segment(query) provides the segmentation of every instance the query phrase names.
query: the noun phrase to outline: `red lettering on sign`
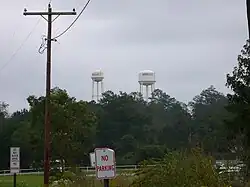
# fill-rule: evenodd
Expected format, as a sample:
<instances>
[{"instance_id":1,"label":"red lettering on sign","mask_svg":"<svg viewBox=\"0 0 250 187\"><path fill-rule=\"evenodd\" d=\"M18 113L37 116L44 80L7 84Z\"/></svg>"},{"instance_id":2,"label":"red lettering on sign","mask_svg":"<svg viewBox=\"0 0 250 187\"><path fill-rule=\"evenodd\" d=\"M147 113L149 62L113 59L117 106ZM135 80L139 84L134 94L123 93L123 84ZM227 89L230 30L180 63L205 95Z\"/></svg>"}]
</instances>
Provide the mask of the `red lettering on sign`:
<instances>
[{"instance_id":1,"label":"red lettering on sign","mask_svg":"<svg viewBox=\"0 0 250 187\"><path fill-rule=\"evenodd\" d=\"M108 165L106 166L96 166L97 170L100 171L113 171L114 169L114 165Z\"/></svg>"},{"instance_id":2,"label":"red lettering on sign","mask_svg":"<svg viewBox=\"0 0 250 187\"><path fill-rule=\"evenodd\" d=\"M101 161L108 161L108 155L104 155L106 156L101 156Z\"/></svg>"}]
</instances>

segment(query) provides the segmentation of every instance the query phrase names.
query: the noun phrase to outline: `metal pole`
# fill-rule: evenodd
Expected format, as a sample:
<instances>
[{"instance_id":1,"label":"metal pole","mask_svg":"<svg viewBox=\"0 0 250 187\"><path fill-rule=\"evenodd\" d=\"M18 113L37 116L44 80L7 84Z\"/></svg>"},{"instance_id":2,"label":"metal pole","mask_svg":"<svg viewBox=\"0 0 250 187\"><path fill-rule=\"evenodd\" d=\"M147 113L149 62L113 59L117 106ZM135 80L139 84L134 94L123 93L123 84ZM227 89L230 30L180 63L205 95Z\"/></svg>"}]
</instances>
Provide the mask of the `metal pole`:
<instances>
[{"instance_id":1,"label":"metal pole","mask_svg":"<svg viewBox=\"0 0 250 187\"><path fill-rule=\"evenodd\" d=\"M16 182L16 173L14 173L13 178L13 186L16 187L17 183Z\"/></svg>"},{"instance_id":2,"label":"metal pole","mask_svg":"<svg viewBox=\"0 0 250 187\"><path fill-rule=\"evenodd\" d=\"M104 187L109 187L109 179L104 179Z\"/></svg>"}]
</instances>

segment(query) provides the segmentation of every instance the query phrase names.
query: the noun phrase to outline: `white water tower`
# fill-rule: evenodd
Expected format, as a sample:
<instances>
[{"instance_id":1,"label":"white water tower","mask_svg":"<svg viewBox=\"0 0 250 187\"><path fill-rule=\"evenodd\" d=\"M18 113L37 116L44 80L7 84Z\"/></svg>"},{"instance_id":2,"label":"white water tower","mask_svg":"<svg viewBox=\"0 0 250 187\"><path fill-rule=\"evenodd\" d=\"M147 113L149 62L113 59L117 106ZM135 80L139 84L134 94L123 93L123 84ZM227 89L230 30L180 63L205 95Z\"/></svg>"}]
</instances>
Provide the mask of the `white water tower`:
<instances>
[{"instance_id":1,"label":"white water tower","mask_svg":"<svg viewBox=\"0 0 250 187\"><path fill-rule=\"evenodd\" d=\"M155 87L155 81L156 83L155 76L155 72L154 72L150 70L146 70L139 72L139 81L138 81L140 85L140 92L143 96L144 94L144 88L143 90L144 86L146 88L145 93L145 98L147 102L148 100L149 94L150 94L154 91ZM150 87L150 91L149 93L149 89Z\"/></svg>"},{"instance_id":2,"label":"white water tower","mask_svg":"<svg viewBox=\"0 0 250 187\"><path fill-rule=\"evenodd\" d=\"M91 77L92 81L92 100L95 100L95 97L97 102L100 98L101 98L102 94L104 91L104 83L103 85L104 74L101 70L97 70L93 72ZM95 87L95 83L96 85L96 90Z\"/></svg>"}]
</instances>

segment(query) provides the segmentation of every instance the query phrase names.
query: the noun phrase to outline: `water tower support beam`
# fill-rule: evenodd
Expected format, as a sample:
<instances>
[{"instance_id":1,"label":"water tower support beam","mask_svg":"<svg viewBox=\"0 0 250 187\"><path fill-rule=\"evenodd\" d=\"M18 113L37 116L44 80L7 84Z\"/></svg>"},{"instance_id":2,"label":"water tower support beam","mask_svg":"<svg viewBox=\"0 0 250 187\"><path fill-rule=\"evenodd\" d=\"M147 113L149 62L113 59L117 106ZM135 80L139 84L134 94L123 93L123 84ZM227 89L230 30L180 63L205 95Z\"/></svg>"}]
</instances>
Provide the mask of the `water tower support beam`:
<instances>
[{"instance_id":1,"label":"water tower support beam","mask_svg":"<svg viewBox=\"0 0 250 187\"><path fill-rule=\"evenodd\" d=\"M97 82L97 101L99 101L99 82Z\"/></svg>"},{"instance_id":2,"label":"water tower support beam","mask_svg":"<svg viewBox=\"0 0 250 187\"><path fill-rule=\"evenodd\" d=\"M92 82L92 100L94 100L94 86L95 82L93 80Z\"/></svg>"},{"instance_id":3,"label":"water tower support beam","mask_svg":"<svg viewBox=\"0 0 250 187\"><path fill-rule=\"evenodd\" d=\"M146 100L148 103L149 90L149 88L147 84L146 86Z\"/></svg>"},{"instance_id":4,"label":"water tower support beam","mask_svg":"<svg viewBox=\"0 0 250 187\"><path fill-rule=\"evenodd\" d=\"M140 84L140 89L139 91L142 95L143 93L143 89L142 84Z\"/></svg>"},{"instance_id":5,"label":"water tower support beam","mask_svg":"<svg viewBox=\"0 0 250 187\"><path fill-rule=\"evenodd\" d=\"M104 92L104 84L102 80L101 83L101 96Z\"/></svg>"},{"instance_id":6,"label":"water tower support beam","mask_svg":"<svg viewBox=\"0 0 250 187\"><path fill-rule=\"evenodd\" d=\"M151 92L152 94L155 89L155 85L153 83L151 86Z\"/></svg>"}]
</instances>

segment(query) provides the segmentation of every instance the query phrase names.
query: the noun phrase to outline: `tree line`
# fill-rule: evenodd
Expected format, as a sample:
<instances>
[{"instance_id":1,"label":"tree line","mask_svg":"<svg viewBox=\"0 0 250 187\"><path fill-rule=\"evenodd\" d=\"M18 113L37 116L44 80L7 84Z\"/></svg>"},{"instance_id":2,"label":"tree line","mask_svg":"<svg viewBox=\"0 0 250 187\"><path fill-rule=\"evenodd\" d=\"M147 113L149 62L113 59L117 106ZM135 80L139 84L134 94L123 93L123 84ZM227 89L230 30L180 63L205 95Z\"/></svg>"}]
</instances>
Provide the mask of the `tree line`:
<instances>
[{"instance_id":1,"label":"tree line","mask_svg":"<svg viewBox=\"0 0 250 187\"><path fill-rule=\"evenodd\" d=\"M211 86L203 90L187 104L179 101L162 90L156 89L146 103L141 94L136 92L129 93L123 92L115 93L111 91L104 92L100 102L78 100L68 94L66 90L56 87L51 90L51 109L52 113L51 130L51 156L52 160L63 160L69 165L89 165L89 154L96 147L108 146L116 151L116 157L117 164L135 164L150 158L162 158L168 153L174 150L182 150L199 147L207 154L217 159L229 159L242 158L249 161L250 129L249 123L250 116L250 45L248 40L238 57L238 64L234 68L232 72L227 74L227 85L233 92L227 95L220 93L215 87ZM9 150L11 146L17 146L21 148L21 168L41 167L43 163L44 131L44 111L45 97L32 95L27 98L29 108L9 114L7 102L0 102L0 140L1 144L0 163L0 168L5 169L9 167Z\"/></svg>"},{"instance_id":2,"label":"tree line","mask_svg":"<svg viewBox=\"0 0 250 187\"><path fill-rule=\"evenodd\" d=\"M121 92L117 94L110 91L105 92L101 100L97 103L93 101L79 101L69 95L67 91L56 87L51 92L51 100L52 122L51 120L52 142L51 155L53 160L65 160L67 164L89 165L89 154L96 147L108 146L116 151L117 159L117 164L135 164L143 160L150 158L159 158L163 157L165 153L171 150L185 149L189 147L200 146L208 153L217 157L229 156L231 152L228 146L224 121L227 117L228 113L225 108L228 102L226 96L219 92L212 86L203 91L187 104L181 102L170 96L161 90L157 89L153 92L148 102L145 102L141 94L136 92L130 93ZM44 134L44 109L45 97L28 96L27 100L30 108L17 111L10 115L8 112L8 104L2 102L0 106L0 137L2 144L0 166L1 170L9 167L9 147L14 146L21 147L21 167L24 168L42 166L43 158Z\"/></svg>"}]
</instances>

